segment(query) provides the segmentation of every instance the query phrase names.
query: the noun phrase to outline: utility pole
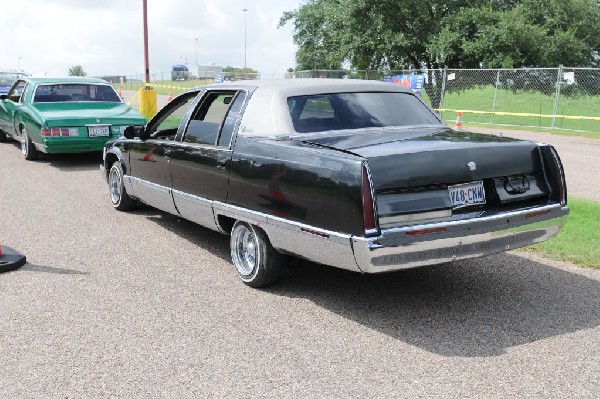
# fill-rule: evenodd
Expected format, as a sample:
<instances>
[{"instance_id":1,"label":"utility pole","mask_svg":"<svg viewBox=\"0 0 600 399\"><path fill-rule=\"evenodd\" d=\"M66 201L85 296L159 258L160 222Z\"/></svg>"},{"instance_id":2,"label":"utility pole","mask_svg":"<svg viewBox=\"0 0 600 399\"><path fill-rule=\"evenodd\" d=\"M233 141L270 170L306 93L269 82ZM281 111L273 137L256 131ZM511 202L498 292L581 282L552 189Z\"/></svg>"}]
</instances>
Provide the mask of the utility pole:
<instances>
[{"instance_id":1,"label":"utility pole","mask_svg":"<svg viewBox=\"0 0 600 399\"><path fill-rule=\"evenodd\" d=\"M247 58L247 28L246 17L248 9L244 8L242 11L244 12L244 73L246 72L247 62L246 64Z\"/></svg>"},{"instance_id":2,"label":"utility pole","mask_svg":"<svg viewBox=\"0 0 600 399\"><path fill-rule=\"evenodd\" d=\"M150 81L149 65L148 44L148 34L147 11L147 0L143 0L143 18L144 40L144 47L145 69L145 82L149 83Z\"/></svg>"}]
</instances>

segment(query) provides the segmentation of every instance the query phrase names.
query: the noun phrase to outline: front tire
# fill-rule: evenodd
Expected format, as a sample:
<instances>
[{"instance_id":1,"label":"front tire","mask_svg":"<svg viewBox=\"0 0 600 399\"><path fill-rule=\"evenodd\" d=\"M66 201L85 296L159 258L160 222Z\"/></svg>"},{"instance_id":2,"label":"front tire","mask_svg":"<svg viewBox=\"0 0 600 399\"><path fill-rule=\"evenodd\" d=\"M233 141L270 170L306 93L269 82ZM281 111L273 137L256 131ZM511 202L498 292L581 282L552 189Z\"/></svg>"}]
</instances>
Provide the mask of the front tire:
<instances>
[{"instance_id":1,"label":"front tire","mask_svg":"<svg viewBox=\"0 0 600 399\"><path fill-rule=\"evenodd\" d=\"M232 261L241 280L247 285L254 288L258 288L265 287L273 283L279 276L282 266L283 256L273 248L266 234L262 230L257 227L244 222L237 221L232 230L230 242L231 255Z\"/></svg>"},{"instance_id":2,"label":"front tire","mask_svg":"<svg viewBox=\"0 0 600 399\"><path fill-rule=\"evenodd\" d=\"M127 211L133 209L135 206L135 200L128 195L124 186L124 182L123 177L124 175L122 167L119 161L115 161L111 166L108 177L109 195L114 208L120 211Z\"/></svg>"},{"instance_id":3,"label":"front tire","mask_svg":"<svg viewBox=\"0 0 600 399\"><path fill-rule=\"evenodd\" d=\"M26 160L32 161L39 159L39 153L25 129L21 130L21 146L22 152Z\"/></svg>"}]
</instances>

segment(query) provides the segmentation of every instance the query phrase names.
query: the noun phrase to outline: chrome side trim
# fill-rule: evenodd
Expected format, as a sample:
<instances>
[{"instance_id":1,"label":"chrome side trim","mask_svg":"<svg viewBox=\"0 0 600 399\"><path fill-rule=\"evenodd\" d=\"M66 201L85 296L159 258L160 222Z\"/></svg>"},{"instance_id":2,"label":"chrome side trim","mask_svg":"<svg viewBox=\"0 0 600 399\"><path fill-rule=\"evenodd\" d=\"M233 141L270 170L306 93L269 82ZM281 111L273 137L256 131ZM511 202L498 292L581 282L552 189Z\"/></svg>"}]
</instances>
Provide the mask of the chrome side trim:
<instances>
[{"instance_id":1,"label":"chrome side trim","mask_svg":"<svg viewBox=\"0 0 600 399\"><path fill-rule=\"evenodd\" d=\"M127 191L131 186L132 190L132 194L141 201L149 205L164 211L175 215L179 215L179 213L175 207L171 191L171 188L156 184L131 176L127 176L124 180Z\"/></svg>"},{"instance_id":2,"label":"chrome side trim","mask_svg":"<svg viewBox=\"0 0 600 399\"><path fill-rule=\"evenodd\" d=\"M326 230L296 222L235 206L218 202L214 202L214 209L215 215L221 215L253 224L263 229L267 234L274 248L297 256L315 262L353 271L360 272L355 259L352 248L351 235Z\"/></svg>"},{"instance_id":3,"label":"chrome side trim","mask_svg":"<svg viewBox=\"0 0 600 399\"><path fill-rule=\"evenodd\" d=\"M394 235L402 234L407 239L401 240L398 235L391 240L384 235L389 232L384 231L382 236L373 238L353 237L353 245L358 265L363 272L375 273L398 270L484 256L526 246L548 240L557 234L566 221L566 217L569 212L569 208L558 205L545 207L550 213L535 217L536 223L530 218L524 223L520 218L532 213L545 212L539 208L523 212L513 212L485 220L441 223L437 223L402 229L394 229ZM411 231L423 231L429 229L445 229L445 232L410 236L405 235ZM488 227L473 228L479 222ZM464 227L459 230L453 230L452 226ZM504 223L497 224L498 220Z\"/></svg>"},{"instance_id":4,"label":"chrome side trim","mask_svg":"<svg viewBox=\"0 0 600 399\"><path fill-rule=\"evenodd\" d=\"M129 195L138 198L138 196L136 195L134 186L132 182L132 177L126 174L123 178L124 187Z\"/></svg>"},{"instance_id":5,"label":"chrome side trim","mask_svg":"<svg viewBox=\"0 0 600 399\"><path fill-rule=\"evenodd\" d=\"M186 219L203 226L216 231L220 231L216 223L214 214L213 213L213 206L214 202L206 199L177 190L172 190L174 203L181 216Z\"/></svg>"}]
</instances>

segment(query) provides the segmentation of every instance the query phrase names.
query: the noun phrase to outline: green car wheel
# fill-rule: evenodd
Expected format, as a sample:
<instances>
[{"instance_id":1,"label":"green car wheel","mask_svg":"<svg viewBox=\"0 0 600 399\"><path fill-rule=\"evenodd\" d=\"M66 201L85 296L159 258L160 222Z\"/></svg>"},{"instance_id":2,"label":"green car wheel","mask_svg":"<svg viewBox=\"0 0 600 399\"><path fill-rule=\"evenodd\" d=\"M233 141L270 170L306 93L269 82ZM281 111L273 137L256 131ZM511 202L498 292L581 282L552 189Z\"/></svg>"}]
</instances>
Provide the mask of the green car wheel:
<instances>
[{"instance_id":1,"label":"green car wheel","mask_svg":"<svg viewBox=\"0 0 600 399\"><path fill-rule=\"evenodd\" d=\"M31 139L24 128L21 132L21 146L22 152L26 160L37 160L39 157L39 153L37 149L31 140Z\"/></svg>"}]
</instances>

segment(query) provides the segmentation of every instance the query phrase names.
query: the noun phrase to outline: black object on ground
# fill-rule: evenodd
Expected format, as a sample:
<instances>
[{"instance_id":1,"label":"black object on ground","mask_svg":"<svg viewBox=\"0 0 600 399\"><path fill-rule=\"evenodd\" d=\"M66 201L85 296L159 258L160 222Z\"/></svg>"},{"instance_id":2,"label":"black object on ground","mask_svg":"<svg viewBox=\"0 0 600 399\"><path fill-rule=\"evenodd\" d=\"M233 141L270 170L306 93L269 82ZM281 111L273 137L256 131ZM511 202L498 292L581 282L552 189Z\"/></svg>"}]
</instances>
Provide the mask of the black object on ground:
<instances>
[{"instance_id":1,"label":"black object on ground","mask_svg":"<svg viewBox=\"0 0 600 399\"><path fill-rule=\"evenodd\" d=\"M26 263L26 257L18 252L6 246L2 246L2 256L0 256L0 272L4 272L16 270L22 266Z\"/></svg>"}]
</instances>

